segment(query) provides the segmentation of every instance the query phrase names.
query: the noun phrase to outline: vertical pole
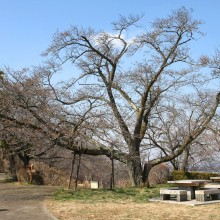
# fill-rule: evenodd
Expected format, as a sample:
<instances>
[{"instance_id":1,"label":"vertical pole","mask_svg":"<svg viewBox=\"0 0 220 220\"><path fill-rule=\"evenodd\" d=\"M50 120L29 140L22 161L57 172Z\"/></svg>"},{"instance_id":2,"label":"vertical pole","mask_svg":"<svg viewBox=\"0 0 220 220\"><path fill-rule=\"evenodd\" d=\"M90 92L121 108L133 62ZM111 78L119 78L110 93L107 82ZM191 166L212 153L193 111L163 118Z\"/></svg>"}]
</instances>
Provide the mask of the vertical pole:
<instances>
[{"instance_id":1,"label":"vertical pole","mask_svg":"<svg viewBox=\"0 0 220 220\"><path fill-rule=\"evenodd\" d=\"M69 179L68 189L70 189L72 180L73 172L74 168L75 160L76 155L74 151L73 157L71 163L71 170L70 174Z\"/></svg>"},{"instance_id":2,"label":"vertical pole","mask_svg":"<svg viewBox=\"0 0 220 220\"><path fill-rule=\"evenodd\" d=\"M111 148L111 180L110 189L113 190L114 188L114 150L112 145Z\"/></svg>"},{"instance_id":3,"label":"vertical pole","mask_svg":"<svg viewBox=\"0 0 220 220\"><path fill-rule=\"evenodd\" d=\"M78 185L78 179L80 167L81 159L81 154L79 154L79 158L78 163L76 176L75 189L76 192Z\"/></svg>"}]
</instances>

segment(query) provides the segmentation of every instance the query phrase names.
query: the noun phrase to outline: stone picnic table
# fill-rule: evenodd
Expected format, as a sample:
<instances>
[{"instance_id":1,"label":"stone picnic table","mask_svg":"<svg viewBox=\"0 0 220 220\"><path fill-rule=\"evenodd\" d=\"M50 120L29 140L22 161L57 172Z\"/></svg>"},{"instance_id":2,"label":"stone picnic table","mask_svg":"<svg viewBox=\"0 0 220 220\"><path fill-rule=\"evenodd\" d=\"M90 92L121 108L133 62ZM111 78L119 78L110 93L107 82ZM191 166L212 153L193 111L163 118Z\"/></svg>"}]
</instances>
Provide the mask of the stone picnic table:
<instances>
[{"instance_id":1,"label":"stone picnic table","mask_svg":"<svg viewBox=\"0 0 220 220\"><path fill-rule=\"evenodd\" d=\"M167 181L167 183L175 184L178 188L180 190L187 190L187 200L191 200L195 199L195 191L200 189L204 187L205 185L206 184L212 182L211 180L176 180L174 181Z\"/></svg>"},{"instance_id":2,"label":"stone picnic table","mask_svg":"<svg viewBox=\"0 0 220 220\"><path fill-rule=\"evenodd\" d=\"M220 182L220 176L215 176L217 177L210 177L210 179L214 182Z\"/></svg>"}]
</instances>

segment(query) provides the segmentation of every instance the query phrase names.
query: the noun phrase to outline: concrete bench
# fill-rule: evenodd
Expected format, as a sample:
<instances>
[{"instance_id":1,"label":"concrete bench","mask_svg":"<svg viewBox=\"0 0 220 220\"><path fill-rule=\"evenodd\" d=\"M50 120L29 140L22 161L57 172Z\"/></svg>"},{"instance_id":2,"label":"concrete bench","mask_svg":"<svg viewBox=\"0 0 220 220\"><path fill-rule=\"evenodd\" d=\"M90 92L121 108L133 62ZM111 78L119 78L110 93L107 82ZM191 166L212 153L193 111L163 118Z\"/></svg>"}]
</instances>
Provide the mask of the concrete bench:
<instances>
[{"instance_id":1,"label":"concrete bench","mask_svg":"<svg viewBox=\"0 0 220 220\"><path fill-rule=\"evenodd\" d=\"M202 187L202 189L207 189L205 188L211 189L215 189L213 188L220 189L220 183L207 183L203 185L205 186Z\"/></svg>"},{"instance_id":2,"label":"concrete bench","mask_svg":"<svg viewBox=\"0 0 220 220\"><path fill-rule=\"evenodd\" d=\"M176 196L176 198L178 202L185 201L187 200L187 190L174 189L170 188L172 189L161 189L160 192L160 196L161 200L170 200L171 196Z\"/></svg>"},{"instance_id":3,"label":"concrete bench","mask_svg":"<svg viewBox=\"0 0 220 220\"><path fill-rule=\"evenodd\" d=\"M220 199L220 189L216 189L216 188L214 189L208 189L196 190L195 192L195 196L197 201L203 201L216 200Z\"/></svg>"}]
</instances>

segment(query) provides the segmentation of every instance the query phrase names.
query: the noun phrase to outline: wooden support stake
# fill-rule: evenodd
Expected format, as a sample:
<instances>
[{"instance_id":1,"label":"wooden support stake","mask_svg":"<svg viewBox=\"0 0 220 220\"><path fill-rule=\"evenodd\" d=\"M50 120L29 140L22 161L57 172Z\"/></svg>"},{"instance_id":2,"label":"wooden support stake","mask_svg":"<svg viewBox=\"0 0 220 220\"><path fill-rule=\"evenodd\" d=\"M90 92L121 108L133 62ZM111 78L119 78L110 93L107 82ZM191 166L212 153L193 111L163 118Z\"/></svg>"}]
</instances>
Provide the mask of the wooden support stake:
<instances>
[{"instance_id":1,"label":"wooden support stake","mask_svg":"<svg viewBox=\"0 0 220 220\"><path fill-rule=\"evenodd\" d=\"M112 146L112 148L111 151L112 149L111 156L111 167L112 169L111 172L112 170L111 175L111 180L110 189L113 190L114 188L114 151Z\"/></svg>"},{"instance_id":2,"label":"wooden support stake","mask_svg":"<svg viewBox=\"0 0 220 220\"><path fill-rule=\"evenodd\" d=\"M75 186L75 192L77 190L78 184L78 179L80 167L81 161L81 154L79 154L79 158L78 162L76 175Z\"/></svg>"},{"instance_id":3,"label":"wooden support stake","mask_svg":"<svg viewBox=\"0 0 220 220\"><path fill-rule=\"evenodd\" d=\"M71 164L71 170L70 174L69 179L68 189L70 189L72 180L73 173L75 161L76 154L74 152Z\"/></svg>"}]
</instances>

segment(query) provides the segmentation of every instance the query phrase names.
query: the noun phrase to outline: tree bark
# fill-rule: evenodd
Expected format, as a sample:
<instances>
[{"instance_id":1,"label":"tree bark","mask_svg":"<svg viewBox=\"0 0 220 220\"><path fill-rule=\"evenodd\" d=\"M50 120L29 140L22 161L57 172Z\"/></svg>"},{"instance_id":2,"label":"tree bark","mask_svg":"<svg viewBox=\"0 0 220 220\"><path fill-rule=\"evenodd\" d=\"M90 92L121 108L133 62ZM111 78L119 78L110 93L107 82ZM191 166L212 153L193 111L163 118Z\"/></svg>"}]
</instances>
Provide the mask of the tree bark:
<instances>
[{"instance_id":1,"label":"tree bark","mask_svg":"<svg viewBox=\"0 0 220 220\"><path fill-rule=\"evenodd\" d=\"M142 169L141 160L139 152L139 150L135 150L137 151L132 151L132 153L130 153L130 157L128 158L127 165L129 172L130 179L132 184L132 187L138 187L143 186L143 179L142 175L143 173Z\"/></svg>"},{"instance_id":2,"label":"tree bark","mask_svg":"<svg viewBox=\"0 0 220 220\"><path fill-rule=\"evenodd\" d=\"M16 172L16 167L15 156L14 155L10 155L8 156L9 164L9 170L11 177L12 181L17 181L18 180Z\"/></svg>"},{"instance_id":3,"label":"tree bark","mask_svg":"<svg viewBox=\"0 0 220 220\"><path fill-rule=\"evenodd\" d=\"M25 153L18 153L19 160L20 158L23 163L24 165L24 168L27 168L29 164L31 158Z\"/></svg>"},{"instance_id":4,"label":"tree bark","mask_svg":"<svg viewBox=\"0 0 220 220\"><path fill-rule=\"evenodd\" d=\"M190 148L188 146L183 153L183 160L181 168L181 171L187 172L188 170L189 156L190 155L189 152Z\"/></svg>"},{"instance_id":5,"label":"tree bark","mask_svg":"<svg viewBox=\"0 0 220 220\"><path fill-rule=\"evenodd\" d=\"M149 175L150 171L151 170L153 166L149 163L147 163L144 165L143 174L143 182L146 187L150 187L149 179Z\"/></svg>"}]
</instances>

